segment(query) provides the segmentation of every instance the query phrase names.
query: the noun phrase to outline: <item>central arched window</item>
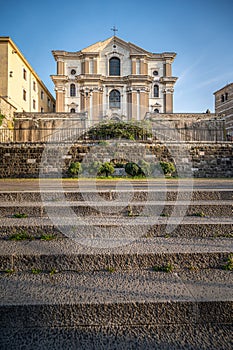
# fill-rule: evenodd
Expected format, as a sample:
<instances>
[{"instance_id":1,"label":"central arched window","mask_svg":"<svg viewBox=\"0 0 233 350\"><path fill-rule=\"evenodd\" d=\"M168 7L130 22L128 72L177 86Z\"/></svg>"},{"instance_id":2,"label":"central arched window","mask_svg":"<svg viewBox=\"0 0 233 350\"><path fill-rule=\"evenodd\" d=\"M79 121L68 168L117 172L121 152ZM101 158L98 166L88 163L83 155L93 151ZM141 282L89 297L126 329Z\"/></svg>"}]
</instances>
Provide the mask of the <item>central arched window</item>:
<instances>
[{"instance_id":1,"label":"central arched window","mask_svg":"<svg viewBox=\"0 0 233 350\"><path fill-rule=\"evenodd\" d=\"M109 61L109 75L112 76L120 76L120 59L116 57L112 57Z\"/></svg>"},{"instance_id":2,"label":"central arched window","mask_svg":"<svg viewBox=\"0 0 233 350\"><path fill-rule=\"evenodd\" d=\"M75 84L71 84L70 87L70 96L72 97L76 96L76 89Z\"/></svg>"},{"instance_id":3,"label":"central arched window","mask_svg":"<svg viewBox=\"0 0 233 350\"><path fill-rule=\"evenodd\" d=\"M159 89L158 85L154 85L154 97L159 97Z\"/></svg>"},{"instance_id":4,"label":"central arched window","mask_svg":"<svg viewBox=\"0 0 233 350\"><path fill-rule=\"evenodd\" d=\"M111 91L109 97L109 107L112 108L120 108L121 98L120 93L119 91L114 89L114 90Z\"/></svg>"}]
</instances>

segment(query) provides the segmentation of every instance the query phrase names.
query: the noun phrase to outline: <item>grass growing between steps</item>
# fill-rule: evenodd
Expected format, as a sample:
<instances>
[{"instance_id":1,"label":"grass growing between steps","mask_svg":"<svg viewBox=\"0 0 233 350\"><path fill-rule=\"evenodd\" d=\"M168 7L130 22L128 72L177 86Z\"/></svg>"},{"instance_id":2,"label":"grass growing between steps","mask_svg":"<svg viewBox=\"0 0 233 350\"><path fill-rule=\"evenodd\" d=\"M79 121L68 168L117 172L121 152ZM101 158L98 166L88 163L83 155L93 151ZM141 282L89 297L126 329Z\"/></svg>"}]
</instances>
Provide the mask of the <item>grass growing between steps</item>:
<instances>
[{"instance_id":1,"label":"grass growing between steps","mask_svg":"<svg viewBox=\"0 0 233 350\"><path fill-rule=\"evenodd\" d=\"M47 234L43 234L40 236L33 236L29 234L25 231L20 231L20 232L10 235L8 239L12 241L16 241L33 240L50 241L57 238L57 236L55 235Z\"/></svg>"},{"instance_id":2,"label":"grass growing between steps","mask_svg":"<svg viewBox=\"0 0 233 350\"><path fill-rule=\"evenodd\" d=\"M158 266L153 266L153 271L158 272L165 272L169 273L173 271L174 269L174 268L171 263L166 264L168 265Z\"/></svg>"},{"instance_id":3,"label":"grass growing between steps","mask_svg":"<svg viewBox=\"0 0 233 350\"><path fill-rule=\"evenodd\" d=\"M230 254L228 258L227 262L223 267L223 269L229 271L233 271L233 254Z\"/></svg>"}]
</instances>

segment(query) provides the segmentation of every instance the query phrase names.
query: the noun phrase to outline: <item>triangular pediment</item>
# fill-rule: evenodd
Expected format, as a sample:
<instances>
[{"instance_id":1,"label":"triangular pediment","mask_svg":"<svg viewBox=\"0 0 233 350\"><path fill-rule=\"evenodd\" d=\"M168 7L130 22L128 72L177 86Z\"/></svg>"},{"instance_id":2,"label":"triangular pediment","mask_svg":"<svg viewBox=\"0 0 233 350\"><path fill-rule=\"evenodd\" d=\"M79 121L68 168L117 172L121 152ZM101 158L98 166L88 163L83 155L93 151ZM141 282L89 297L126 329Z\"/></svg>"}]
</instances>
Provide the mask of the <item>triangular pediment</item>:
<instances>
[{"instance_id":1,"label":"triangular pediment","mask_svg":"<svg viewBox=\"0 0 233 350\"><path fill-rule=\"evenodd\" d=\"M114 44L122 47L127 50L128 50L131 55L152 55L151 53L143 49L132 43L124 41L116 36L113 36L103 41L100 41L81 50L81 52L86 53L91 53L89 52L96 53L100 52L103 50L108 46L112 45Z\"/></svg>"}]
</instances>

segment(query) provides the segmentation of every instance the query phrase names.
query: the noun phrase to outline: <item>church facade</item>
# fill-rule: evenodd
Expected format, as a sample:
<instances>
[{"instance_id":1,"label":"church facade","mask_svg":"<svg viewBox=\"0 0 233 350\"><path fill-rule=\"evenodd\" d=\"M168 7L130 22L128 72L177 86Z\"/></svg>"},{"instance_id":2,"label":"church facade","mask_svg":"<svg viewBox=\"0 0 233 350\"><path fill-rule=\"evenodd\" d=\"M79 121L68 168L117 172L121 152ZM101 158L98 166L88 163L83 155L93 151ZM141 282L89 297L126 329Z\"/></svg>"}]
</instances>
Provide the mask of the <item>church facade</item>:
<instances>
[{"instance_id":1,"label":"church facade","mask_svg":"<svg viewBox=\"0 0 233 350\"><path fill-rule=\"evenodd\" d=\"M174 86L177 78L172 76L172 64L175 58L176 54L172 52L156 53L149 52L131 43L127 42L113 35L112 37L104 41L98 42L80 51L74 52L69 52L57 50L52 52L57 65L57 74L51 76L55 86L56 96L56 112L75 113L81 113L85 112L90 123L97 121L110 119L117 120L143 120L147 112L154 113L173 113L173 98Z\"/></svg>"}]
</instances>

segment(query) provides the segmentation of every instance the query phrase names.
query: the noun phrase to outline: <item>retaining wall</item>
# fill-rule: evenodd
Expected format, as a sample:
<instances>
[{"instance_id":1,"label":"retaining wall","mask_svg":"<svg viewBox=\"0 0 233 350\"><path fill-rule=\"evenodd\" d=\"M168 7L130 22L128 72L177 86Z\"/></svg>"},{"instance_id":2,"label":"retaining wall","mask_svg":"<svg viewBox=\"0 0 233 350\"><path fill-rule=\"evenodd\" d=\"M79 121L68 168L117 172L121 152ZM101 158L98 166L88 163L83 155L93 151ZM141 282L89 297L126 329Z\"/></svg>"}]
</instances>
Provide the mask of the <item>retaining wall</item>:
<instances>
[{"instance_id":1,"label":"retaining wall","mask_svg":"<svg viewBox=\"0 0 233 350\"><path fill-rule=\"evenodd\" d=\"M211 143L187 143L181 144L168 144L164 145L159 143L153 144L145 144L146 148L149 153L154 154L158 160L168 161L175 160L175 162L180 161L189 166L192 170L194 177L233 177L233 142ZM1 162L0 173L0 178L15 178L20 177L25 178L34 177L38 177L41 162L46 143L30 143L4 143L0 144L0 158ZM88 153L93 145L82 143L68 146L64 154L64 146L60 144L49 144L49 150L46 156L43 160L43 167L48 174L56 176L60 157L63 159L63 171L65 175L70 163L76 161L82 161L86 153ZM137 152L134 141L131 145L132 151ZM124 143L122 143L122 148L125 148ZM95 156L98 158L98 154Z\"/></svg>"}]
</instances>

